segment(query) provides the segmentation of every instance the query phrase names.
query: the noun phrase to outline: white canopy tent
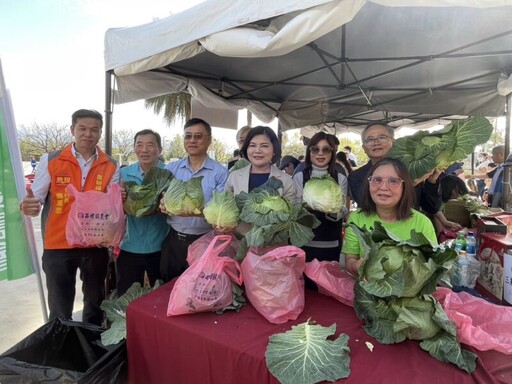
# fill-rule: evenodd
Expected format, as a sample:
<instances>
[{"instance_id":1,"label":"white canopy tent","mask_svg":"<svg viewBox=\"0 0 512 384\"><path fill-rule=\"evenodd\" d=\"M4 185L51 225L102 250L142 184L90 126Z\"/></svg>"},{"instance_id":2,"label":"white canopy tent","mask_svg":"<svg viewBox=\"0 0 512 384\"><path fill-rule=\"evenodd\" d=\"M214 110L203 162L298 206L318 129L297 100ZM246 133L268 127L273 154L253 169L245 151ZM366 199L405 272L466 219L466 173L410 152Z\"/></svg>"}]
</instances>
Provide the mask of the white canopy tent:
<instances>
[{"instance_id":1,"label":"white canopy tent","mask_svg":"<svg viewBox=\"0 0 512 384\"><path fill-rule=\"evenodd\" d=\"M209 0L182 13L136 27L108 29L105 36L107 136L107 151L111 141L112 102L123 103L178 92L188 92L207 108L247 108L260 120L268 122L277 116L281 130L310 126L329 126L339 132L356 130L372 121L385 121L395 126L415 126L438 121L446 122L461 116L501 116L505 114L506 98L512 90L512 0Z\"/></svg>"}]
</instances>

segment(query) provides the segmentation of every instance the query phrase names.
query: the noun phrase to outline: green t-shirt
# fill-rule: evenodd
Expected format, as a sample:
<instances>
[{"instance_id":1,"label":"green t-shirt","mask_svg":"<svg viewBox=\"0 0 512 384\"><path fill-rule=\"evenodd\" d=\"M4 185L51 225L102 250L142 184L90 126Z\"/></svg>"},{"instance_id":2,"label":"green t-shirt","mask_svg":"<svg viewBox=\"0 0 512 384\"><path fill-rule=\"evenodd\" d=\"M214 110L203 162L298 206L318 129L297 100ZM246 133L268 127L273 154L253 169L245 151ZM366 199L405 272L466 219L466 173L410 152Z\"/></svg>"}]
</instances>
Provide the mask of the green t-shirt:
<instances>
[{"instance_id":1,"label":"green t-shirt","mask_svg":"<svg viewBox=\"0 0 512 384\"><path fill-rule=\"evenodd\" d=\"M353 223L362 229L365 225L367 229L373 229L375 221L379 221L387 231L404 240L410 239L410 233L413 228L417 233L422 233L432 244L437 245L437 237L432 223L430 219L421 213L415 210L412 211L412 216L408 219L395 222L384 222L375 214L367 215L358 210L349 214L348 222ZM342 248L342 252L346 254L352 254L362 256L362 247L360 247L359 239L352 229L348 227L345 230L345 234Z\"/></svg>"}]
</instances>

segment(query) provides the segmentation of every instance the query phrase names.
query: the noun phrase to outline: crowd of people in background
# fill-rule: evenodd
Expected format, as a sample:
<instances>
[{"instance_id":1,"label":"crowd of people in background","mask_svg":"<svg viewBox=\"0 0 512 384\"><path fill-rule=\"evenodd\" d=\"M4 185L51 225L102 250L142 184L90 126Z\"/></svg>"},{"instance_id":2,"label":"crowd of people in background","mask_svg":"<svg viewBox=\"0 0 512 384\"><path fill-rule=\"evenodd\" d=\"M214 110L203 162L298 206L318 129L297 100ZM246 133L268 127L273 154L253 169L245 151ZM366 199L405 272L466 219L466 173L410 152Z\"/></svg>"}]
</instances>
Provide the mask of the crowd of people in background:
<instances>
[{"instance_id":1,"label":"crowd of people in background","mask_svg":"<svg viewBox=\"0 0 512 384\"><path fill-rule=\"evenodd\" d=\"M106 192L113 183L119 183L126 199L126 182L141 184L145 175L154 167L167 169L179 180L184 182L200 176L205 203L212 198L213 191L248 192L263 185L272 177L283 183L279 193L291 204L301 204L304 184L311 178L328 174L336 181L348 202L337 215L311 211L322 223L314 231L314 239L303 248L308 260L344 261L339 255L345 255L345 266L350 273L357 273L363 255L356 236L349 227L342 238L342 223L347 222L371 228L376 220L399 238L407 238L412 228L421 231L434 245L442 229L458 230L461 226L446 219L441 208L443 203L464 194L473 193L488 202L489 206L498 207L502 204L502 189L504 146L492 148L492 160L486 152L479 155L475 173L466 180L462 163L455 163L444 170L434 170L412 181L405 164L387 156L394 143L394 129L383 123L371 123L361 133L362 148L368 157L366 164L356 158L349 145L339 151L340 141L335 135L323 132L304 139L304 154L298 157L282 153L281 145L275 132L268 126L241 127L236 134L237 147L227 167L209 157L208 149L212 141L212 130L208 122L197 118L191 119L184 124L183 145L187 156L166 165L161 159L162 141L158 133L148 129L137 132L134 138L134 150L138 161L121 169L116 161L101 150L98 145L102 132L103 119L101 114L92 110L80 109L72 114L70 130L75 140L63 149L41 156L35 179L20 205L21 212L31 217L41 214L44 244L43 265L47 282L50 318L72 319L76 274L80 270L84 295L83 321L100 325L104 319L99 305L105 297L105 280L109 255L109 249L72 246L66 242L65 231L71 200L64 198L66 184L72 184L80 191L96 190ZM151 285L161 278L165 283L182 274L187 268L187 251L190 244L213 229L202 217L182 217L167 214L165 206L160 204L161 213L140 217L127 215L125 232L116 261L117 290L120 296L134 283L144 284L145 275Z\"/></svg>"}]
</instances>

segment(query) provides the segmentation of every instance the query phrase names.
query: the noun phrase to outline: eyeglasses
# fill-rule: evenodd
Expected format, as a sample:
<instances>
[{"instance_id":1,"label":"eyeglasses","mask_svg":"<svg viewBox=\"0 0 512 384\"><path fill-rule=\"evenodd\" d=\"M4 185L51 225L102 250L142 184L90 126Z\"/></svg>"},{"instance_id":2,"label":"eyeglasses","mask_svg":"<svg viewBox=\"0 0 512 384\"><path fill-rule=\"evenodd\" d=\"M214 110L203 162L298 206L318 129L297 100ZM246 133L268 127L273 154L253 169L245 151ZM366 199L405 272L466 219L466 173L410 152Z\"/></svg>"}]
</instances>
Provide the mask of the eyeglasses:
<instances>
[{"instance_id":1,"label":"eyeglasses","mask_svg":"<svg viewBox=\"0 0 512 384\"><path fill-rule=\"evenodd\" d=\"M196 140L194 141L199 141L206 137L208 137L208 135L200 133L196 134L194 134L188 133L184 135L184 140L187 141Z\"/></svg>"},{"instance_id":2,"label":"eyeglasses","mask_svg":"<svg viewBox=\"0 0 512 384\"><path fill-rule=\"evenodd\" d=\"M383 135L375 137L370 137L364 140L364 144L368 145L371 144L383 143L388 141L392 139L391 137Z\"/></svg>"},{"instance_id":3,"label":"eyeglasses","mask_svg":"<svg viewBox=\"0 0 512 384\"><path fill-rule=\"evenodd\" d=\"M312 154L316 155L320 153L324 153L329 154L333 151L333 148L329 147L323 147L313 146L309 148L309 149Z\"/></svg>"},{"instance_id":4,"label":"eyeglasses","mask_svg":"<svg viewBox=\"0 0 512 384\"><path fill-rule=\"evenodd\" d=\"M387 178L387 179L380 176L369 176L368 180L371 186L380 188L383 184L385 182L390 189L398 189L404 181L401 178L397 177L391 177Z\"/></svg>"}]
</instances>

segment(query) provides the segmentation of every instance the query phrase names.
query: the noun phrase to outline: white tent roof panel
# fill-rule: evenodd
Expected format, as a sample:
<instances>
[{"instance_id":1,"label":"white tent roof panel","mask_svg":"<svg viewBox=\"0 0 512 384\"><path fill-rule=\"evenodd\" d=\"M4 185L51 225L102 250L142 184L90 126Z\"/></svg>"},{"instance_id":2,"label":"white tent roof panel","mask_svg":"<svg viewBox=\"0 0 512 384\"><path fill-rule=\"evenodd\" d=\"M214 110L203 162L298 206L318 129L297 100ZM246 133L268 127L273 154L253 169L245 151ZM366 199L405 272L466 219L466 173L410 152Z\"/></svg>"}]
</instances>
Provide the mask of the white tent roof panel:
<instances>
[{"instance_id":1,"label":"white tent roof panel","mask_svg":"<svg viewBox=\"0 0 512 384\"><path fill-rule=\"evenodd\" d=\"M114 70L117 80L117 89L113 97L119 103L182 91L189 92L206 107L249 108L260 120L267 121L278 115L282 129L335 122L343 126L358 127L374 120L398 121L405 117L417 123L453 115L479 115L498 116L504 113L505 95L511 91L512 55L512 1L498 0L433 0L411 1L382 0L376 1L352 0L311 1L239 0L210 0L180 14L137 27L108 30L105 39L106 70Z\"/></svg>"}]
</instances>

